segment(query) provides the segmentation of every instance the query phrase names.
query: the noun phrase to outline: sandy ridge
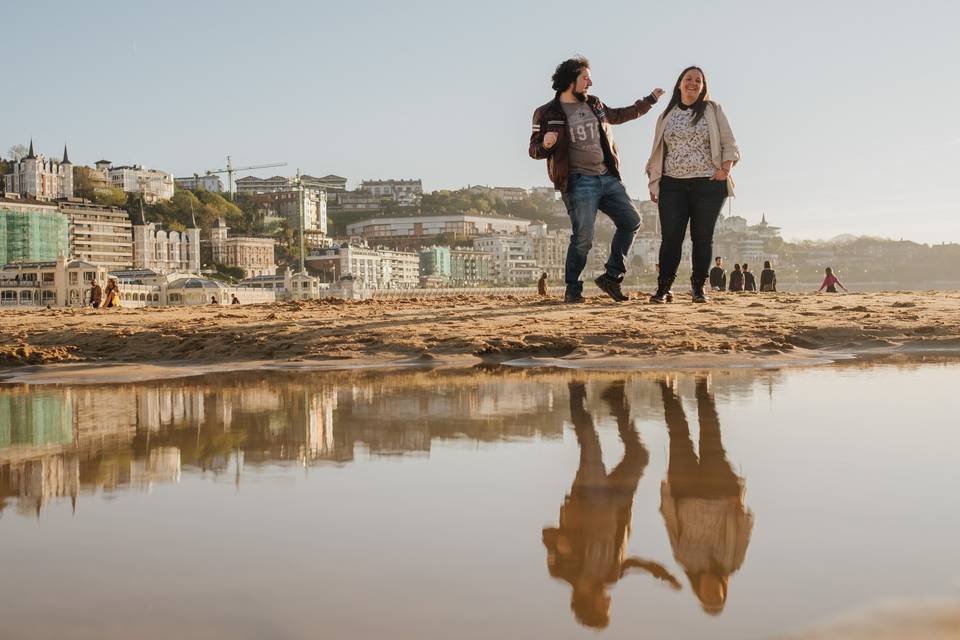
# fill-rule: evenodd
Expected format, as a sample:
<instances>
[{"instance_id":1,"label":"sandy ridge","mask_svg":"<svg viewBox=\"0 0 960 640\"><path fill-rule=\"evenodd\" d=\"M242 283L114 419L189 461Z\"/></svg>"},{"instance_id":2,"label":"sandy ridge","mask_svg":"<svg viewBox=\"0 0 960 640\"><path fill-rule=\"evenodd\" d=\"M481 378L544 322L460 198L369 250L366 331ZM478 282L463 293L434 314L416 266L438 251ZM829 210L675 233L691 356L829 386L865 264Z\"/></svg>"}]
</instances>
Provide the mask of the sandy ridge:
<instances>
[{"instance_id":1,"label":"sandy ridge","mask_svg":"<svg viewBox=\"0 0 960 640\"><path fill-rule=\"evenodd\" d=\"M407 358L413 356L475 356L489 360L596 356L630 358L651 358L692 354L768 356L799 351L960 348L960 292L886 292L842 295L794 294L716 294L708 305L692 305L681 294L673 305L649 305L641 297L619 305L605 297L593 296L583 305L563 305L557 298L461 296L447 298L349 302L339 301L298 301L234 307L175 307L97 311L89 309L0 310L0 366L12 367L59 362L163 362L208 363L257 360Z\"/></svg>"}]
</instances>

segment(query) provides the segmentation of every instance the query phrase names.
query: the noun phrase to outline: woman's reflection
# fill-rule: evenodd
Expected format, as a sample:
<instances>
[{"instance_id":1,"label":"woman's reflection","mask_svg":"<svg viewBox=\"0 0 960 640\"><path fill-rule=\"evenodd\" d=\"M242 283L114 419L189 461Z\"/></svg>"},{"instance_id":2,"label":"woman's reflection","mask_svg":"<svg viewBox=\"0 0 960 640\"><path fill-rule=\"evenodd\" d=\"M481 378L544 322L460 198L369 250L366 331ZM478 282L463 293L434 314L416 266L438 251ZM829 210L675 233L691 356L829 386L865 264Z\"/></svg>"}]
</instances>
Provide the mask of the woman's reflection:
<instances>
[{"instance_id":1,"label":"woman's reflection","mask_svg":"<svg viewBox=\"0 0 960 640\"><path fill-rule=\"evenodd\" d=\"M694 592L706 612L718 616L726 602L729 576L741 567L753 526L753 514L743 505L744 481L733 472L722 444L718 415L705 378L699 378L696 383L696 396L700 426L699 459L694 450L683 406L671 386L664 381L660 382L670 443L667 478L661 485L661 509L676 561L684 568Z\"/></svg>"},{"instance_id":2,"label":"woman's reflection","mask_svg":"<svg viewBox=\"0 0 960 640\"><path fill-rule=\"evenodd\" d=\"M610 597L606 591L631 569L647 572L679 589L678 581L660 564L634 557L625 558L631 523L631 507L638 483L648 462L649 455L631 421L623 382L613 383L601 394L617 421L619 434L624 446L624 458L611 473L607 474L603 461L600 441L591 416L584 406L586 393L583 383L571 382L569 388L571 418L580 448L580 464L571 489L560 510L559 527L543 529L543 542L548 552L548 566L551 576L567 581L573 588L571 606L578 621L590 627L603 628L610 623Z\"/></svg>"}]
</instances>

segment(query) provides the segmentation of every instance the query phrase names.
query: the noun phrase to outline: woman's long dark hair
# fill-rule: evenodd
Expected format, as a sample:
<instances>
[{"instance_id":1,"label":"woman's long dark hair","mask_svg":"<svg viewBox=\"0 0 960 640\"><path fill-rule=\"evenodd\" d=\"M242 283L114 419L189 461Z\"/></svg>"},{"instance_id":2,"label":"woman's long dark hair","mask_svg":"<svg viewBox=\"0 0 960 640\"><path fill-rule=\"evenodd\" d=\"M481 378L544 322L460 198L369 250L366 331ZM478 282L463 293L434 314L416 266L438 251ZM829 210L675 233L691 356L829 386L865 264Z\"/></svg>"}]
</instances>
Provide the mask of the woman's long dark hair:
<instances>
[{"instance_id":1,"label":"woman's long dark hair","mask_svg":"<svg viewBox=\"0 0 960 640\"><path fill-rule=\"evenodd\" d=\"M702 117L706 108L706 104L710 99L708 91L706 75L701 68L697 66L689 66L681 72L675 84L671 98L666 108L663 113L667 114L681 102L681 93L680 88L682 80L686 73L692 70L698 71L701 75L703 79L703 88L695 103L690 107L694 112L693 124L697 124Z\"/></svg>"}]
</instances>

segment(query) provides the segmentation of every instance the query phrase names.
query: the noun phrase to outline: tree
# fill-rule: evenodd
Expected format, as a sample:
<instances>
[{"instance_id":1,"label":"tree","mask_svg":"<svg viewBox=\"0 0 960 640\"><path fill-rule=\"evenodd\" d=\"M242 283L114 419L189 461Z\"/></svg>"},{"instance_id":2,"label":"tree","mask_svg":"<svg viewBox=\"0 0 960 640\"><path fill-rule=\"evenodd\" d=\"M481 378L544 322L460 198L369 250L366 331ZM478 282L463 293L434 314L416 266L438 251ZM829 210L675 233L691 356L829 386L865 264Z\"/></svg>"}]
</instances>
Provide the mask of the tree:
<instances>
[{"instance_id":1,"label":"tree","mask_svg":"<svg viewBox=\"0 0 960 640\"><path fill-rule=\"evenodd\" d=\"M92 168L84 166L77 166L73 168L74 194L79 197L84 198L99 205L122 207L126 205L128 197L126 193L121 189L113 186Z\"/></svg>"},{"instance_id":2,"label":"tree","mask_svg":"<svg viewBox=\"0 0 960 640\"><path fill-rule=\"evenodd\" d=\"M28 149L25 145L19 144L14 144L8 149L7 154L9 159L14 162L18 161L25 157L28 153Z\"/></svg>"},{"instance_id":3,"label":"tree","mask_svg":"<svg viewBox=\"0 0 960 640\"><path fill-rule=\"evenodd\" d=\"M13 170L6 161L0 158L0 197L5 196L5 181L3 177L8 173L9 173Z\"/></svg>"}]
</instances>

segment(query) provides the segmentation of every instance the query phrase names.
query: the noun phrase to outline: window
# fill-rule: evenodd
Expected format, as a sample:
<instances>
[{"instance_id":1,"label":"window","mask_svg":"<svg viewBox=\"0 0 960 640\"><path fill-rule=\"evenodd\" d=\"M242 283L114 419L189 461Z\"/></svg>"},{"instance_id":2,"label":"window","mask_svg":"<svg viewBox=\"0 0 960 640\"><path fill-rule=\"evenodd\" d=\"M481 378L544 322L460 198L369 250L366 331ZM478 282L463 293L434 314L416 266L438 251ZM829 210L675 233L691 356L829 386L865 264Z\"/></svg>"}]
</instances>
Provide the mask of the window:
<instances>
[{"instance_id":1,"label":"window","mask_svg":"<svg viewBox=\"0 0 960 640\"><path fill-rule=\"evenodd\" d=\"M55 273L42 273L42 282L45 284L51 284L55 282Z\"/></svg>"},{"instance_id":2,"label":"window","mask_svg":"<svg viewBox=\"0 0 960 640\"><path fill-rule=\"evenodd\" d=\"M76 272L70 272L69 275L69 283L72 285L77 285L78 283L78 273Z\"/></svg>"}]
</instances>

